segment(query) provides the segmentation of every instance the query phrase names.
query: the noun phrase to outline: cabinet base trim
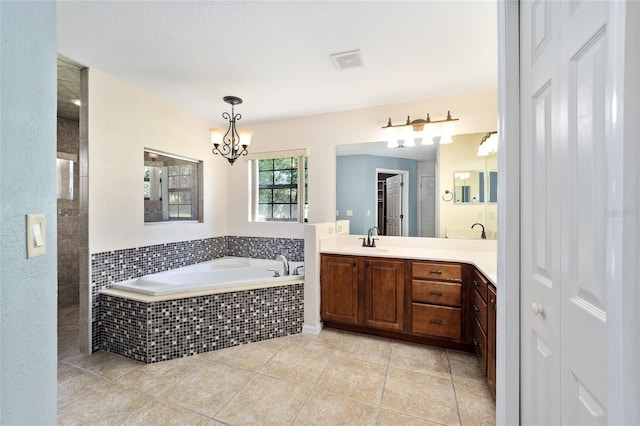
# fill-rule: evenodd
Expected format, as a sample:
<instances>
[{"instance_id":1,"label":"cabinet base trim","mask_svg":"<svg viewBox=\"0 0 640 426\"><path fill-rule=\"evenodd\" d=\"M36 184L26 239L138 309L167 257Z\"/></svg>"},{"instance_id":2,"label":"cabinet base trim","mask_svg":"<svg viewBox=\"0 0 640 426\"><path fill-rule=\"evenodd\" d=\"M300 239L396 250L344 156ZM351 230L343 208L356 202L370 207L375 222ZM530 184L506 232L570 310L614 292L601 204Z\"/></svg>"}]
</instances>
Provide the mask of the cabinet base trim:
<instances>
[{"instance_id":1,"label":"cabinet base trim","mask_svg":"<svg viewBox=\"0 0 640 426\"><path fill-rule=\"evenodd\" d=\"M331 322L329 321L324 321L323 326L326 328L331 328L371 335L415 343L425 344L431 346L468 352L474 352L474 346L462 343L412 335L388 331L379 330L375 330L360 326L355 326Z\"/></svg>"}]
</instances>

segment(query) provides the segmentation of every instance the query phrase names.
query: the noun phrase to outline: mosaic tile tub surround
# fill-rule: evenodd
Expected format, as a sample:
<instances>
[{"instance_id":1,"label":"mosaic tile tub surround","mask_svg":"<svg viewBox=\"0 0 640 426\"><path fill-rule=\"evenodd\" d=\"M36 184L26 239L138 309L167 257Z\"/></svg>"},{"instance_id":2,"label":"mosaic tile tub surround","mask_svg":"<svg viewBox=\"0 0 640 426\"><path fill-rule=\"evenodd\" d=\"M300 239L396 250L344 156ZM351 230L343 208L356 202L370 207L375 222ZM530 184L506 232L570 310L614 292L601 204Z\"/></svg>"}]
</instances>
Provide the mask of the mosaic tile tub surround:
<instances>
[{"instance_id":1,"label":"mosaic tile tub surround","mask_svg":"<svg viewBox=\"0 0 640 426\"><path fill-rule=\"evenodd\" d=\"M92 328L92 347L94 351L105 348L104 319L106 313L98 296L99 291L110 287L111 283L139 277L145 275L177 268L207 261L224 256L236 256L273 259L279 254L283 254L292 261L304 261L304 239L225 236L198 240L193 240L124 249L91 254Z\"/></svg>"},{"instance_id":2,"label":"mosaic tile tub surround","mask_svg":"<svg viewBox=\"0 0 640 426\"><path fill-rule=\"evenodd\" d=\"M103 349L146 363L151 363L168 360L238 345L301 333L303 324L303 284L290 285L225 293L149 303L139 302L108 295L100 295L102 312Z\"/></svg>"}]
</instances>

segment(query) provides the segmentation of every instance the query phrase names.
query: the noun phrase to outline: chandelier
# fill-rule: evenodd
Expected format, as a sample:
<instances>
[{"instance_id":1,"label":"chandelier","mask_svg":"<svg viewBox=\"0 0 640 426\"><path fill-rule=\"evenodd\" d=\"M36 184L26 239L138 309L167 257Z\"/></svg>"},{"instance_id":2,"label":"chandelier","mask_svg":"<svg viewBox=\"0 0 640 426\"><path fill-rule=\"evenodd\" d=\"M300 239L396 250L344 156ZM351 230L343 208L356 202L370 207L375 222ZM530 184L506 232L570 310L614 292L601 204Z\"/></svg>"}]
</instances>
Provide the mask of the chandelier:
<instances>
[{"instance_id":1,"label":"chandelier","mask_svg":"<svg viewBox=\"0 0 640 426\"><path fill-rule=\"evenodd\" d=\"M393 125L389 117L387 125L382 127L386 133L387 146L391 148L415 146L415 139L422 139L422 145L432 145L434 142L434 138L439 136L439 143L444 144L453 143L452 137L455 133L454 121L458 121L458 118L452 118L449 110L446 119L440 120L431 120L429 113L427 113L426 119L421 119L411 120L408 115L405 124Z\"/></svg>"},{"instance_id":2,"label":"chandelier","mask_svg":"<svg viewBox=\"0 0 640 426\"><path fill-rule=\"evenodd\" d=\"M236 121L241 120L241 114L234 111L234 106L242 103L242 99L234 96L224 96L223 101L231 105L231 115L227 112L223 112L222 117L230 122L225 134L223 129L215 128L210 128L209 130L213 146L212 153L215 155L219 154L228 160L231 165L242 155L247 155L247 148L250 144L253 132L249 130L236 129Z\"/></svg>"}]
</instances>

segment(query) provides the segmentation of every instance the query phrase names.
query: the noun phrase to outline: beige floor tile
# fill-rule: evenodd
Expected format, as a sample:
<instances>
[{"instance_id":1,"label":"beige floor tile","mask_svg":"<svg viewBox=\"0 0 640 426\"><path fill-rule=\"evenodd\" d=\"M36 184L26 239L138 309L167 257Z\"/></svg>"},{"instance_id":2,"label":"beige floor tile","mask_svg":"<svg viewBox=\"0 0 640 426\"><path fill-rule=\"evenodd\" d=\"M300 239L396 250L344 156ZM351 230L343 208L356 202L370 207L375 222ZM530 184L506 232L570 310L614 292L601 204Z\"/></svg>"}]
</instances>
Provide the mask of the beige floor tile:
<instances>
[{"instance_id":1,"label":"beige floor tile","mask_svg":"<svg viewBox=\"0 0 640 426\"><path fill-rule=\"evenodd\" d=\"M156 396L159 396L172 386L184 379L190 371L196 368L196 363L194 357L187 357L163 362L148 364L141 364L115 380L128 386L133 387Z\"/></svg>"},{"instance_id":2,"label":"beige floor tile","mask_svg":"<svg viewBox=\"0 0 640 426\"><path fill-rule=\"evenodd\" d=\"M351 426L360 425L375 425L379 412L379 408L374 406L362 403L330 393L318 390L314 390L310 395L296 419L294 425L321 425L325 426L340 425L347 425Z\"/></svg>"},{"instance_id":3,"label":"beige floor tile","mask_svg":"<svg viewBox=\"0 0 640 426\"><path fill-rule=\"evenodd\" d=\"M112 382L108 382L98 388L91 391L67 405L58 411L58 424L63 425L116 425L120 424L128 417L151 400L150 397L138 391Z\"/></svg>"},{"instance_id":4,"label":"beige floor tile","mask_svg":"<svg viewBox=\"0 0 640 426\"><path fill-rule=\"evenodd\" d=\"M337 348L342 340L344 335L344 332L335 329L325 328L317 336L304 334L298 334L290 337L289 344L292 344L306 346L321 346L332 350Z\"/></svg>"},{"instance_id":5,"label":"beige floor tile","mask_svg":"<svg viewBox=\"0 0 640 426\"><path fill-rule=\"evenodd\" d=\"M474 384L486 383L486 379L482 371L477 357L475 353L470 353L451 350L448 350L448 357L452 375L455 381L463 381Z\"/></svg>"},{"instance_id":6,"label":"beige floor tile","mask_svg":"<svg viewBox=\"0 0 640 426\"><path fill-rule=\"evenodd\" d=\"M454 384L457 401L461 419L464 426L496 425L495 410L495 403L486 384L480 386L464 382L456 382Z\"/></svg>"},{"instance_id":7,"label":"beige floor tile","mask_svg":"<svg viewBox=\"0 0 640 426\"><path fill-rule=\"evenodd\" d=\"M287 342L289 338L282 338L272 339L263 341L210 352L197 356L200 358L206 358L224 364L238 367L254 371L257 371L273 357Z\"/></svg>"},{"instance_id":8,"label":"beige floor tile","mask_svg":"<svg viewBox=\"0 0 640 426\"><path fill-rule=\"evenodd\" d=\"M285 425L290 425L299 411L307 396L310 387L262 375L257 375L221 409L215 417L216 420L229 424L258 425L274 425L278 424Z\"/></svg>"},{"instance_id":9,"label":"beige floor tile","mask_svg":"<svg viewBox=\"0 0 640 426\"><path fill-rule=\"evenodd\" d=\"M152 400L124 421L123 425L145 425L154 426L158 425L169 426L173 425L177 426L186 425L194 426L199 425L207 425L211 420L209 418L177 406L156 400Z\"/></svg>"},{"instance_id":10,"label":"beige floor tile","mask_svg":"<svg viewBox=\"0 0 640 426\"><path fill-rule=\"evenodd\" d=\"M58 393L58 410L81 398L90 392L110 383L107 379L101 377L82 369L59 362L58 367L57 389Z\"/></svg>"},{"instance_id":11,"label":"beige floor tile","mask_svg":"<svg viewBox=\"0 0 640 426\"><path fill-rule=\"evenodd\" d=\"M380 404L387 371L387 367L379 364L369 363L364 363L358 360L334 356L330 360L319 379L316 386L320 389L371 404L378 405Z\"/></svg>"},{"instance_id":12,"label":"beige floor tile","mask_svg":"<svg viewBox=\"0 0 640 426\"><path fill-rule=\"evenodd\" d=\"M343 357L349 357L363 361L375 363L383 365L388 365L391 352L391 340L389 339L352 333L345 333L343 338L339 346L336 351L336 354Z\"/></svg>"},{"instance_id":13,"label":"beige floor tile","mask_svg":"<svg viewBox=\"0 0 640 426\"><path fill-rule=\"evenodd\" d=\"M212 418L250 379L254 373L241 369L211 362L207 362L191 372L181 381L162 394L161 398Z\"/></svg>"},{"instance_id":14,"label":"beige floor tile","mask_svg":"<svg viewBox=\"0 0 640 426\"><path fill-rule=\"evenodd\" d=\"M143 364L125 357L104 351L98 351L89 355L82 354L75 357L65 359L66 363L83 368L110 379L114 379L119 377L137 367Z\"/></svg>"},{"instance_id":15,"label":"beige floor tile","mask_svg":"<svg viewBox=\"0 0 640 426\"><path fill-rule=\"evenodd\" d=\"M389 368L382 401L382 407L391 410L439 423L446 424L459 424L458 412L453 385L451 379L445 379L424 374L400 369Z\"/></svg>"},{"instance_id":16,"label":"beige floor tile","mask_svg":"<svg viewBox=\"0 0 640 426\"><path fill-rule=\"evenodd\" d=\"M394 341L392 344L390 362L389 366L423 373L444 378L451 378L451 374L446 349L437 348L425 345Z\"/></svg>"},{"instance_id":17,"label":"beige floor tile","mask_svg":"<svg viewBox=\"0 0 640 426\"><path fill-rule=\"evenodd\" d=\"M322 347L290 345L288 345L283 348L268 362L261 368L261 372L268 375L296 383L309 384L313 384L320 375L327 364L333 351Z\"/></svg>"},{"instance_id":18,"label":"beige floor tile","mask_svg":"<svg viewBox=\"0 0 640 426\"><path fill-rule=\"evenodd\" d=\"M380 413L377 424L379 426L439 426L440 424L417 418L383 409Z\"/></svg>"}]
</instances>

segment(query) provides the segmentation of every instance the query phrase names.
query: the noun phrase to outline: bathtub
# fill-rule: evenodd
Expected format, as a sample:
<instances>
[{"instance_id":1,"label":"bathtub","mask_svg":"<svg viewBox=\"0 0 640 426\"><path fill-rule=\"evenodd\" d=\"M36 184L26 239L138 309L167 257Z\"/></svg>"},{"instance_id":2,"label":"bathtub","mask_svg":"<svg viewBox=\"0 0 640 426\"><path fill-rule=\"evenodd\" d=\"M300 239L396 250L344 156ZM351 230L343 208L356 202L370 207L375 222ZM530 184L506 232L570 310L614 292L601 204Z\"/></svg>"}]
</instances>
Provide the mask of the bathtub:
<instances>
[{"instance_id":1,"label":"bathtub","mask_svg":"<svg viewBox=\"0 0 640 426\"><path fill-rule=\"evenodd\" d=\"M245 289L259 284L286 285L294 281L301 281L304 277L304 269L300 268L298 275L292 275L298 266L302 266L304 262L289 262L290 268L290 275L284 275L283 261L235 257L224 257L210 261L114 283L110 288L153 296L157 296L187 292L229 288ZM274 272L268 269L274 269L278 271L278 277L274 277Z\"/></svg>"}]
</instances>

